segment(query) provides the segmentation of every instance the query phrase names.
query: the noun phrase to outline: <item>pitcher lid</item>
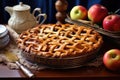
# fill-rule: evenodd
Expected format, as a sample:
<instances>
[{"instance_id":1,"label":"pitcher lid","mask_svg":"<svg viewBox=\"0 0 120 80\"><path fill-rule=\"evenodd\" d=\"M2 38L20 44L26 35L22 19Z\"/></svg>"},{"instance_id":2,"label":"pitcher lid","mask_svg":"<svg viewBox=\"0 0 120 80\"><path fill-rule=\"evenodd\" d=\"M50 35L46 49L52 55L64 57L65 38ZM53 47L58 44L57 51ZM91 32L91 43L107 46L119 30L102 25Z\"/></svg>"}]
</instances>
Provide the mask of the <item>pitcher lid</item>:
<instances>
[{"instance_id":1,"label":"pitcher lid","mask_svg":"<svg viewBox=\"0 0 120 80\"><path fill-rule=\"evenodd\" d=\"M29 10L30 8L30 6L22 3L23 2L19 2L19 5L14 6L13 9L13 10L20 11Z\"/></svg>"}]
</instances>

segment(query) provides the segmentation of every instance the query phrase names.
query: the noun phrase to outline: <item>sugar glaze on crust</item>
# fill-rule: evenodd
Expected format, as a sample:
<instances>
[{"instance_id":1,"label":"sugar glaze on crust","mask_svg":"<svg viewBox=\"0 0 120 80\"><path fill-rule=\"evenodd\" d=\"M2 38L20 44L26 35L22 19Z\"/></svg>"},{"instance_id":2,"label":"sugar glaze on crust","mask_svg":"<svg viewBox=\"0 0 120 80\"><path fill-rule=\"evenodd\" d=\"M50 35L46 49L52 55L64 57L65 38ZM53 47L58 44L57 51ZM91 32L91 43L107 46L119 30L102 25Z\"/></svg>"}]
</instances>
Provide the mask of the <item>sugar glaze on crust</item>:
<instances>
[{"instance_id":1,"label":"sugar glaze on crust","mask_svg":"<svg viewBox=\"0 0 120 80\"><path fill-rule=\"evenodd\" d=\"M17 40L18 47L23 50L23 51L36 56L46 57L53 58L64 58L75 57L83 55L88 54L98 49L99 49L103 42L102 36L96 31L94 29L83 26L74 25L70 24L43 24L45 25L38 26L23 32L22 32Z\"/></svg>"}]
</instances>

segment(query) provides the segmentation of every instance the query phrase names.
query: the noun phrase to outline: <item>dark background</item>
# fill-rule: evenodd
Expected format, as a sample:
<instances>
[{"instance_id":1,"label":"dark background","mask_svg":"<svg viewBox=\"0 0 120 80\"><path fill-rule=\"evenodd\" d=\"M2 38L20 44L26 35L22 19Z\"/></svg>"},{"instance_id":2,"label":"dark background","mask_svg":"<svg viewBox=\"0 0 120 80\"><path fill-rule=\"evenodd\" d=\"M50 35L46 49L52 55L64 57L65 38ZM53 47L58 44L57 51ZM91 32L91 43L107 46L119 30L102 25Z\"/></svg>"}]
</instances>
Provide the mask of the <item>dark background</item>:
<instances>
[{"instance_id":1,"label":"dark background","mask_svg":"<svg viewBox=\"0 0 120 80\"><path fill-rule=\"evenodd\" d=\"M42 12L42 13L46 13L47 15L47 21L46 19L45 23L56 23L56 19L55 16L56 12L55 5L56 0L4 0L0 0L0 24L7 24L8 20L10 17L9 13L8 13L3 9L7 6L11 6L18 5L20 1L24 2L23 3L31 6L31 14L33 10L34 9L37 7L41 8ZM88 9L89 9L90 6L97 3L100 4L104 5L108 10L110 12L114 12L118 9L120 8L120 0L67 0L68 2L68 7L67 12L69 13L73 6L78 5L82 5Z\"/></svg>"}]
</instances>

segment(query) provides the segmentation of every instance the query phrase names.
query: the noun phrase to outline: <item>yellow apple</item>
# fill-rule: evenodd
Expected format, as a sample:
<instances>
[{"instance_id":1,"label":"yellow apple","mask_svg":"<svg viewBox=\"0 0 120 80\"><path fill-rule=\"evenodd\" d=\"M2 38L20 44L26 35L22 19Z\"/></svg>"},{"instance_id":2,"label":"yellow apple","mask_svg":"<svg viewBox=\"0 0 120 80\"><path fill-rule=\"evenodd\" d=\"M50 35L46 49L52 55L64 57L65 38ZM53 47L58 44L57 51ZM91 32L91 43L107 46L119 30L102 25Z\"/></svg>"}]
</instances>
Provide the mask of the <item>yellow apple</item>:
<instances>
[{"instance_id":1,"label":"yellow apple","mask_svg":"<svg viewBox=\"0 0 120 80\"><path fill-rule=\"evenodd\" d=\"M78 6L75 6L71 9L70 14L70 16L72 20L85 19L87 18L87 10L84 6L80 5L76 5Z\"/></svg>"}]
</instances>

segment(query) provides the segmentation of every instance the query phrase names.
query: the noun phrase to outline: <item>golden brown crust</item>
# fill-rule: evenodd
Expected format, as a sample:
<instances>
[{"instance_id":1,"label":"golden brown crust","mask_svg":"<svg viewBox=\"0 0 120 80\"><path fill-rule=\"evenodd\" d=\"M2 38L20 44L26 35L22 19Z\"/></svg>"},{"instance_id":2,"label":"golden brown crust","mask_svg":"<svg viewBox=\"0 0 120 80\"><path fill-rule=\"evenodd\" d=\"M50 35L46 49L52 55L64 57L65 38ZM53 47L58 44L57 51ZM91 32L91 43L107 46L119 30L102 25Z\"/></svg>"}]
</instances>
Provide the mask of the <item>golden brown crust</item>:
<instances>
[{"instance_id":1,"label":"golden brown crust","mask_svg":"<svg viewBox=\"0 0 120 80\"><path fill-rule=\"evenodd\" d=\"M18 39L17 41L18 47L26 52L31 53L33 53L40 56L45 57L61 58L66 57L73 57L83 55L87 53L87 54L99 48L103 42L102 37L98 32L93 29L87 27L74 25L66 24L60 24L62 25L54 24L46 24L39 26L38 26L34 28L28 30L22 33L21 34Z\"/></svg>"}]
</instances>

